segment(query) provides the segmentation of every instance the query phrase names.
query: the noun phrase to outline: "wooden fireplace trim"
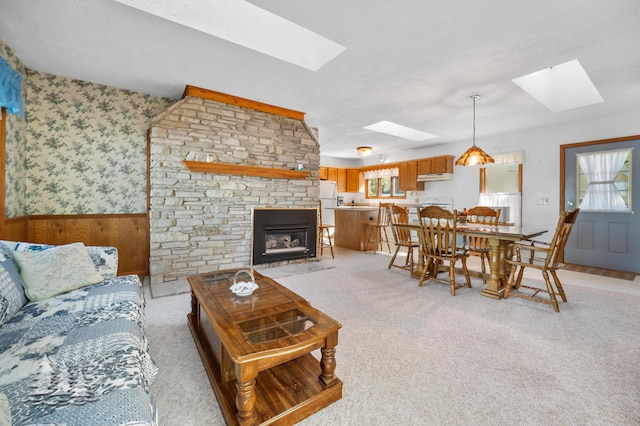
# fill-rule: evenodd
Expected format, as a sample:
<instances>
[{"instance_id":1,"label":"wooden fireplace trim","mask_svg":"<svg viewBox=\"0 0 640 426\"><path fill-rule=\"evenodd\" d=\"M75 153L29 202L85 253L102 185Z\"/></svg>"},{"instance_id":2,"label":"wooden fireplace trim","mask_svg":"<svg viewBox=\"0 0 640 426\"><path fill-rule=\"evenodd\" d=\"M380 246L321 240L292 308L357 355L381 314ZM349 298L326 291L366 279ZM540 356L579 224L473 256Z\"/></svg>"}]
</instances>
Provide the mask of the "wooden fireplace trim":
<instances>
[{"instance_id":1,"label":"wooden fireplace trim","mask_svg":"<svg viewBox=\"0 0 640 426\"><path fill-rule=\"evenodd\" d=\"M191 96L203 99L211 100L228 104L246 108L264 112L296 119L302 121L304 120L305 113L285 108L267 104L256 101L227 94L193 86L187 84L182 97Z\"/></svg>"},{"instance_id":2,"label":"wooden fireplace trim","mask_svg":"<svg viewBox=\"0 0 640 426\"><path fill-rule=\"evenodd\" d=\"M249 176L292 179L304 179L311 173L308 171L304 171L281 169L264 167L217 163L183 160L183 162L188 169L193 172L213 173Z\"/></svg>"}]
</instances>

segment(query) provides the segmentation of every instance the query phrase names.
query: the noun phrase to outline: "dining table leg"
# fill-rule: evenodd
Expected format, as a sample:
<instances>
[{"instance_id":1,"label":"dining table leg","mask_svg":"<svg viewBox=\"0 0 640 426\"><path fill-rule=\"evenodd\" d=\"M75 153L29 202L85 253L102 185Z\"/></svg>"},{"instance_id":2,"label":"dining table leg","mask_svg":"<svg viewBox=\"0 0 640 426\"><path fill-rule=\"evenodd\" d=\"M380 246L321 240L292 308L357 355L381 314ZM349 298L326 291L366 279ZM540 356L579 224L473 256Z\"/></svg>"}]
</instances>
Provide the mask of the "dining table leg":
<instances>
[{"instance_id":1,"label":"dining table leg","mask_svg":"<svg viewBox=\"0 0 640 426\"><path fill-rule=\"evenodd\" d=\"M489 258L490 262L490 273L486 288L481 293L482 295L496 299L501 299L504 291L504 285L506 250L506 246L499 238L488 238L490 249L490 254Z\"/></svg>"}]
</instances>

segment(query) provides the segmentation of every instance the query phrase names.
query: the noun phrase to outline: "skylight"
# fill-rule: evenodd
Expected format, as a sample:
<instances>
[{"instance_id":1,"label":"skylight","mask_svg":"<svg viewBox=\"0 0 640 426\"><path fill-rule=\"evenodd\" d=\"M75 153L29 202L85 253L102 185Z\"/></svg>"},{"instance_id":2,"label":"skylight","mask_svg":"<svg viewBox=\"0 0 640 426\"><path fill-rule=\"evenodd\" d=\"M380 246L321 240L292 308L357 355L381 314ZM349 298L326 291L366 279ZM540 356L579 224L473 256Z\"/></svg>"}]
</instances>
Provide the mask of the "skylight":
<instances>
[{"instance_id":1,"label":"skylight","mask_svg":"<svg viewBox=\"0 0 640 426\"><path fill-rule=\"evenodd\" d=\"M552 111L557 112L596 104L604 101L598 91L577 59L511 80Z\"/></svg>"},{"instance_id":2,"label":"skylight","mask_svg":"<svg viewBox=\"0 0 640 426\"><path fill-rule=\"evenodd\" d=\"M410 140L415 141L422 141L430 139L437 138L438 136L407 127L388 121L382 121L363 127L366 129L381 133L383 133Z\"/></svg>"},{"instance_id":3,"label":"skylight","mask_svg":"<svg viewBox=\"0 0 640 426\"><path fill-rule=\"evenodd\" d=\"M120 3L142 11L225 40L313 71L317 70L343 52L346 48L301 26L243 0L191 0L187 2L177 2L173 0L114 0Z\"/></svg>"}]
</instances>

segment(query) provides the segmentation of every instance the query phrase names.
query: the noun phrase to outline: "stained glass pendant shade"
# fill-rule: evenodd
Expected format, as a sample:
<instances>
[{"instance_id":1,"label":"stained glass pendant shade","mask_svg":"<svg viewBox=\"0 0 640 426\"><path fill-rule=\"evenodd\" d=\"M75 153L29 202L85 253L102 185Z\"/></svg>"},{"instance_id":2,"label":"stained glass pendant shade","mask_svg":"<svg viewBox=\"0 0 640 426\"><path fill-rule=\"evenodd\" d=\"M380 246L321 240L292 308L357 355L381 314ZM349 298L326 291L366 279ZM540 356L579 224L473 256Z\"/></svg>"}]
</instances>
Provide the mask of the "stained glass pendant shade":
<instances>
[{"instance_id":1,"label":"stained glass pendant shade","mask_svg":"<svg viewBox=\"0 0 640 426\"><path fill-rule=\"evenodd\" d=\"M476 118L475 111L475 107L476 101L479 97L479 95L472 95L469 99L473 101L473 145L458 158L455 164L462 166L481 165L489 163L494 163L494 159L491 157L481 149L475 145L475 132L476 128L475 124Z\"/></svg>"}]
</instances>

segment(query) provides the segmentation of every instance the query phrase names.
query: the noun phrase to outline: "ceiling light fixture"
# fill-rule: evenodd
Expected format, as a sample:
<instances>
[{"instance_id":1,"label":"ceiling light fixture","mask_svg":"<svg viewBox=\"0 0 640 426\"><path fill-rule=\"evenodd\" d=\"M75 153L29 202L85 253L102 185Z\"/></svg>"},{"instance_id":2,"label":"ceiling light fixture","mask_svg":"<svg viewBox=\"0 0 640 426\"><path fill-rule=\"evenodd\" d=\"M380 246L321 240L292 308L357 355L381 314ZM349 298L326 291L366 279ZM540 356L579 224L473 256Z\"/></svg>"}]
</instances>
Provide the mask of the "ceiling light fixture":
<instances>
[{"instance_id":1,"label":"ceiling light fixture","mask_svg":"<svg viewBox=\"0 0 640 426\"><path fill-rule=\"evenodd\" d=\"M365 157L371 155L372 153L372 147L366 146L362 146L357 148L358 155L361 156Z\"/></svg>"},{"instance_id":2,"label":"ceiling light fixture","mask_svg":"<svg viewBox=\"0 0 640 426\"><path fill-rule=\"evenodd\" d=\"M476 115L475 110L476 100L481 96L477 95L473 95L468 98L473 101L473 145L457 160L455 164L460 166L481 165L488 163L494 163L494 159L487 154L481 149L475 145L475 141L476 125L475 127Z\"/></svg>"}]
</instances>

